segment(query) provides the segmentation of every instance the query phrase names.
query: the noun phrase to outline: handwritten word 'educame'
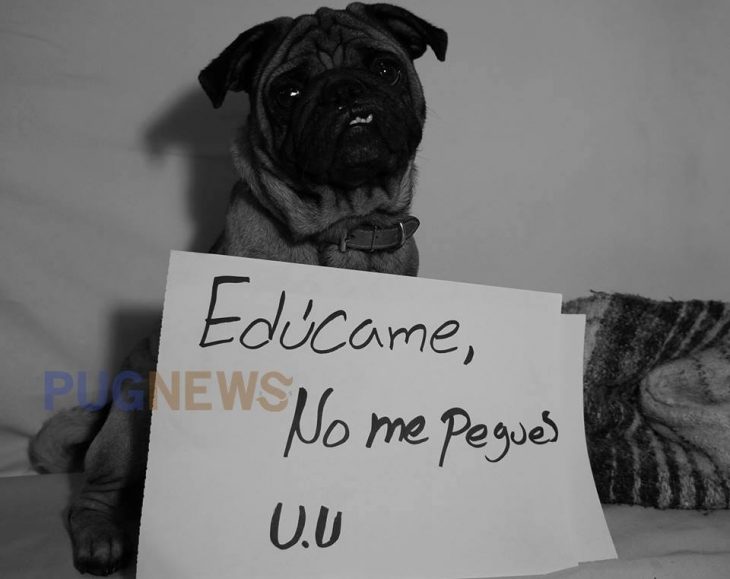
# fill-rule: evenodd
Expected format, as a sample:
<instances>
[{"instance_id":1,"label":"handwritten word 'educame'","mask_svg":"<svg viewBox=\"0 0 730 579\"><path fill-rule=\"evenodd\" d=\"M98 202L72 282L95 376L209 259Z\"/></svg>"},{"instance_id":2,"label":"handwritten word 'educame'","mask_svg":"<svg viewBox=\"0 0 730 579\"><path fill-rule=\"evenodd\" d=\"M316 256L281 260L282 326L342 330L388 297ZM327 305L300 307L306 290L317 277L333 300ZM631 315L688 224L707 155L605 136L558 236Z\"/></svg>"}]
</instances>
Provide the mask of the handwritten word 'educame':
<instances>
[{"instance_id":1,"label":"handwritten word 'educame'","mask_svg":"<svg viewBox=\"0 0 730 579\"><path fill-rule=\"evenodd\" d=\"M205 348L231 343L236 340L244 349L255 350L276 342L287 351L305 347L318 354L329 354L344 348L362 350L368 347L393 350L412 344L418 346L419 351L442 355L467 350L463 357L463 364L468 365L474 357L474 348L470 345L465 348L455 343L460 327L460 322L451 318L434 327L429 327L423 323L415 323L410 326L377 325L372 318L353 320L346 310L338 309L321 316L316 312L314 299L308 299L300 315L294 315L289 310L286 291L281 291L276 311L267 317L258 317L247 322L240 316L223 314L218 303L223 286L250 283L250 278L237 276L216 276L213 280L208 310L199 346ZM227 303L231 303L231 292L229 287Z\"/></svg>"}]
</instances>

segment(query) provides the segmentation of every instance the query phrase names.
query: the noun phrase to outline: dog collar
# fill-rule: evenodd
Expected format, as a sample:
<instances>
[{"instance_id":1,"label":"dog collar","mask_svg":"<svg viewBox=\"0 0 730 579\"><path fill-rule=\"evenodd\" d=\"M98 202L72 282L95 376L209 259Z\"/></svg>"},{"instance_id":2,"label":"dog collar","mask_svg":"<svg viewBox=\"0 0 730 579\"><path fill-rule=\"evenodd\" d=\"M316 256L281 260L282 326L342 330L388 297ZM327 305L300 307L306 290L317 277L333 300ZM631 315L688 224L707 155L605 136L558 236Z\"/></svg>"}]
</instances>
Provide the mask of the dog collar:
<instances>
[{"instance_id":1,"label":"dog collar","mask_svg":"<svg viewBox=\"0 0 730 579\"><path fill-rule=\"evenodd\" d=\"M370 252L397 249L403 246L409 238L413 236L421 223L417 218L410 216L388 227L371 226L367 227L358 227L343 233L339 243L339 250L344 253L349 249L353 249Z\"/></svg>"}]
</instances>

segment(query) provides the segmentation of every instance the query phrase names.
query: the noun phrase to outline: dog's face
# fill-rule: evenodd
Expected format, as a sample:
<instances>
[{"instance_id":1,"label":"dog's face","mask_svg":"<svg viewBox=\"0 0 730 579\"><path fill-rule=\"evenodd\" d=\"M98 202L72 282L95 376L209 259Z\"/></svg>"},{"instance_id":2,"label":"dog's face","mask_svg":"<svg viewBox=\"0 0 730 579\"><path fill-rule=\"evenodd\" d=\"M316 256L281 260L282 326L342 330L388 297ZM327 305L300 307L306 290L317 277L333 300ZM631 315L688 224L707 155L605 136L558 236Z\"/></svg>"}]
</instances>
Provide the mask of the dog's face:
<instances>
[{"instance_id":1,"label":"dog's face","mask_svg":"<svg viewBox=\"0 0 730 579\"><path fill-rule=\"evenodd\" d=\"M447 42L446 33L405 10L386 4L367 5L355 3L342 10L319 9L315 14L274 20L246 31L201 73L200 81L215 106L219 107L228 91L247 91L251 108L246 133L237 141L239 168L260 199L298 233L310 234L346 217L378 211L399 212L410 204L414 155L421 139L426 110L422 88L412 62L431 46L439 59L443 60Z\"/></svg>"},{"instance_id":2,"label":"dog's face","mask_svg":"<svg viewBox=\"0 0 730 579\"><path fill-rule=\"evenodd\" d=\"M305 42L298 42L291 53L277 53L283 59L276 68L262 78L263 86L259 89L266 113L263 117L270 125L271 145L292 176L319 184L327 183L347 189L389 175L406 167L421 139L425 105L420 85L410 60L401 48L382 33L370 29L369 35L358 34L351 28L337 26L308 35Z\"/></svg>"}]
</instances>

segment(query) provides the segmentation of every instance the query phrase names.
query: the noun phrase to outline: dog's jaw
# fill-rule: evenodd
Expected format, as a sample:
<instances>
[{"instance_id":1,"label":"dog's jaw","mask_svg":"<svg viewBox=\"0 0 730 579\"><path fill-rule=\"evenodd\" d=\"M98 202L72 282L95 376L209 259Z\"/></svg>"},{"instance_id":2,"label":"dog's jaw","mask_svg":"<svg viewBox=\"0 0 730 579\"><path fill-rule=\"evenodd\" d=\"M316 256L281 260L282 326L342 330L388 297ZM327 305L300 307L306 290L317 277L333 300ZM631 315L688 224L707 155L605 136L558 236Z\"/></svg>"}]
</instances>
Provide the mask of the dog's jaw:
<instances>
[{"instance_id":1,"label":"dog's jaw","mask_svg":"<svg viewBox=\"0 0 730 579\"><path fill-rule=\"evenodd\" d=\"M272 158L263 152L263 147L255 147L252 142L256 135L244 127L238 134L232 147L234 164L242 179L250 188L257 201L285 226L295 239L300 240L320 234L335 224L349 218L362 218L375 213L385 213L395 215L407 213L410 208L415 185L416 168L414 159L410 159L402 170L377 182L369 182L346 188L325 184L308 183L294 180L283 173Z\"/></svg>"}]
</instances>

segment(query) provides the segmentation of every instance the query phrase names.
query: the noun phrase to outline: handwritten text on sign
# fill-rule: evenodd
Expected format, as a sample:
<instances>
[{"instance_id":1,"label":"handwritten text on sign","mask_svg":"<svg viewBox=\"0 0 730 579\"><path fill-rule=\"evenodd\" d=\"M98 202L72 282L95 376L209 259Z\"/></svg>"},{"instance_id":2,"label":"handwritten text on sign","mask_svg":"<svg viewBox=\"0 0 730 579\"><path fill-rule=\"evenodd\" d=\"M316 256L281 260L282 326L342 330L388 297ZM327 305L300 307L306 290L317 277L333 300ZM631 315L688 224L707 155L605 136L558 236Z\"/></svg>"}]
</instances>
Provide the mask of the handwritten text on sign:
<instances>
[{"instance_id":1,"label":"handwritten text on sign","mask_svg":"<svg viewBox=\"0 0 730 579\"><path fill-rule=\"evenodd\" d=\"M139 575L288 577L294 567L302 577L462 577L544 572L575 564L583 555L573 520L574 478L566 464L588 465L572 457L582 438L578 414L564 395L560 296L233 258L173 253L168 277L138 565ZM182 389L192 406L171 404Z\"/></svg>"}]
</instances>

